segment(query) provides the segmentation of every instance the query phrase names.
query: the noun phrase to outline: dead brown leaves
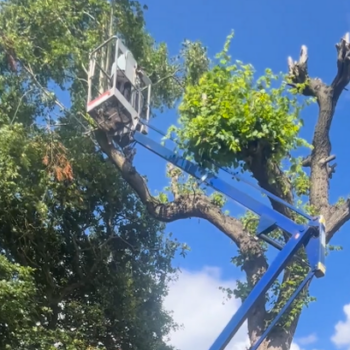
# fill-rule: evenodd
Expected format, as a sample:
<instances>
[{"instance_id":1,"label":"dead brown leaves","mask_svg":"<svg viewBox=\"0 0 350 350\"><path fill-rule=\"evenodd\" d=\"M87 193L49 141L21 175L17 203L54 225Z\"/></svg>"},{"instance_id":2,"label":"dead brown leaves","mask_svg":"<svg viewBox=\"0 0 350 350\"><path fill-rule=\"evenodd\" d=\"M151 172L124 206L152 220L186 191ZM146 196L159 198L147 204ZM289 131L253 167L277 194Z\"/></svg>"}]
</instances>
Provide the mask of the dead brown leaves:
<instances>
[{"instance_id":1,"label":"dead brown leaves","mask_svg":"<svg viewBox=\"0 0 350 350\"><path fill-rule=\"evenodd\" d=\"M46 150L46 152L41 162L46 166L48 173L55 178L59 182L66 181L70 182L74 180L73 171L72 165L67 156L67 150L61 142L55 142L49 144Z\"/></svg>"}]
</instances>

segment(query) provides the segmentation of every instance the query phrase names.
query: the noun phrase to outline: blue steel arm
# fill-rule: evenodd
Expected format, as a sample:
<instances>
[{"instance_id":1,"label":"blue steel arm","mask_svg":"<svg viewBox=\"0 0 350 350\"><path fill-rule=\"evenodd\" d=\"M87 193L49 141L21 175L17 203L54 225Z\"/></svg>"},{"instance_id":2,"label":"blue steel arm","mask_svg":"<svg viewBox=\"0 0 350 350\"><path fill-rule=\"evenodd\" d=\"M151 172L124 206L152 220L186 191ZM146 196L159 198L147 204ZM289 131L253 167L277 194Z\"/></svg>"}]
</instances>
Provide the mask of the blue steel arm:
<instances>
[{"instance_id":1,"label":"blue steel arm","mask_svg":"<svg viewBox=\"0 0 350 350\"><path fill-rule=\"evenodd\" d=\"M134 135L134 140L144 147L198 179L259 215L260 221L258 226L257 235L281 250L279 254L271 264L269 268L256 285L214 343L209 350L224 350L225 348L247 318L249 313L254 307L262 295L264 295L298 250L303 246L307 247L310 240L316 247L316 254L313 254L313 275L319 273L320 278L324 273L324 255L325 233L324 223L321 217L317 223L311 219L308 225L299 225L283 215L258 201L220 179L214 175L203 171L200 167L193 163L178 156L174 153L146 136L136 131ZM283 248L265 234L276 228L277 226L292 236ZM302 284L292 296L288 302L284 310L290 305L303 287L311 277L309 274ZM268 327L259 341L261 342L268 334L274 325L283 313L281 311L272 324ZM310 252L314 253L315 247Z\"/></svg>"}]
</instances>

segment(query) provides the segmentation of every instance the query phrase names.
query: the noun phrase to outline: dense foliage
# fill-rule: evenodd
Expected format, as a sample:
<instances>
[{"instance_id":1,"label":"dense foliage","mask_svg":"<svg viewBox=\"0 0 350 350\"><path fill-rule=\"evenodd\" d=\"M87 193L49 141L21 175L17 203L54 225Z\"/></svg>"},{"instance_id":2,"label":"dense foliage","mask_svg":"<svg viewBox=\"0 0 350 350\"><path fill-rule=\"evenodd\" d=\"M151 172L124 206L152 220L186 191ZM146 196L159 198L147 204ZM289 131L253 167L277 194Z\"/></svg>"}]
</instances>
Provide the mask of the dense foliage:
<instances>
[{"instance_id":1,"label":"dense foliage","mask_svg":"<svg viewBox=\"0 0 350 350\"><path fill-rule=\"evenodd\" d=\"M307 143L297 136L303 124L299 113L303 107L295 96L287 91L284 77L273 74L271 70L267 69L264 76L256 79L252 65L237 61L231 64L231 58L228 54L229 46L233 33L228 38L223 51L217 55L215 60L211 66L198 72L193 80L187 84L179 110L180 116L179 120L180 128L173 127L168 131L176 133L178 142L181 148L194 157L196 161L208 167L212 167L208 161L213 159L218 166L229 167L242 165L244 169L249 169L250 158L259 150L266 160L272 160L279 162L291 151Z\"/></svg>"},{"instance_id":2,"label":"dense foliage","mask_svg":"<svg viewBox=\"0 0 350 350\"><path fill-rule=\"evenodd\" d=\"M2 348L17 349L45 349L57 342L64 344L65 348L81 349L102 344L109 348L131 342L140 349L144 347L157 349L163 346L162 338L172 324L170 318L162 309L162 299L168 274L173 272L170 264L176 245L162 236L163 226L149 217L138 200L122 180L113 166L95 151L92 143L68 131L60 136L69 149L68 154L60 141L39 131L27 132L17 123L12 126L2 127L0 160L8 168L0 182L0 194L2 201L0 217L3 279L6 302L1 304L0 323L4 332L1 338ZM25 319L17 318L23 311ZM16 292L11 295L11 288Z\"/></svg>"},{"instance_id":3,"label":"dense foliage","mask_svg":"<svg viewBox=\"0 0 350 350\"><path fill-rule=\"evenodd\" d=\"M169 314L163 310L162 302L167 290L167 282L175 272L170 263L179 244L164 234L164 224L151 218L138 198L92 140L89 125L83 112L86 98L85 74L89 50L106 37L111 8L107 1L62 1L10 0L1 3L0 20L3 30L0 42L0 165L2 175L0 179L0 282L0 348L17 350L42 349L129 349L165 350L170 348L164 343L165 336L175 326ZM124 1L116 4L113 10L121 32L138 57L143 53L144 64L153 76L160 79L173 68L167 61L167 51L164 45L155 47L151 38L144 32L142 13L139 3ZM155 87L154 105L170 105L178 91L165 80L158 92ZM55 95L69 92L71 108L62 105ZM151 71L164 62L162 71Z\"/></svg>"}]
</instances>

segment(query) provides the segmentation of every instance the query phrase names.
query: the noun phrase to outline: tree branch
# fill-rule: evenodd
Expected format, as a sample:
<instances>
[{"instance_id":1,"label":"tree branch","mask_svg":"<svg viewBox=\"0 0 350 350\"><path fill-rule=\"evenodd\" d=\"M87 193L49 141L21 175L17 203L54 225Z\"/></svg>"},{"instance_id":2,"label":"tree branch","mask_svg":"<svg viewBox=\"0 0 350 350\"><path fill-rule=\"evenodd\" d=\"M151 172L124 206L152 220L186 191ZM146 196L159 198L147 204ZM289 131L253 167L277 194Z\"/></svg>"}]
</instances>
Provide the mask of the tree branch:
<instances>
[{"instance_id":1,"label":"tree branch","mask_svg":"<svg viewBox=\"0 0 350 350\"><path fill-rule=\"evenodd\" d=\"M308 59L307 50L306 46L302 46L300 54L299 60L294 62L288 57L289 75L290 85L298 89L303 95L316 97L319 107L319 115L313 138L313 149L312 154L302 160L302 166L311 168L311 177L310 201L327 219L327 243L331 239L334 234L346 221L350 219L350 199L343 204L330 207L328 198L329 180L335 171L336 164L330 165L328 164L336 158L331 154L331 146L329 134L331 124L334 114L336 104L341 93L350 80L350 53L349 35L347 34L337 46L338 54L338 73L331 86L323 83L319 78L309 78L307 65ZM289 329L288 339L291 340L298 322L299 314ZM283 281L294 279L293 270L289 271L287 269L283 277ZM286 335L281 337L285 339ZM260 177L255 175L256 178Z\"/></svg>"},{"instance_id":2,"label":"tree branch","mask_svg":"<svg viewBox=\"0 0 350 350\"><path fill-rule=\"evenodd\" d=\"M303 165L311 167L310 184L310 203L321 213L325 215L329 213L329 180L335 171L335 165L327 164L336 157L331 155L331 144L329 134L337 102L341 93L350 80L350 53L349 34L346 34L337 45L338 57L337 63L338 71L333 83L329 86L317 78L310 78L308 74L307 65L308 58L306 46L302 46L298 62L293 62L291 58L288 58L289 74L290 81L297 87L302 83L301 93L307 96L316 96L319 107L319 114L312 141L313 149L311 156L306 158Z\"/></svg>"},{"instance_id":3,"label":"tree branch","mask_svg":"<svg viewBox=\"0 0 350 350\"><path fill-rule=\"evenodd\" d=\"M328 164L327 167L327 171L329 180L330 179L332 179L334 173L336 172L335 169L337 165L337 163L333 163L335 164L329 166Z\"/></svg>"},{"instance_id":4,"label":"tree branch","mask_svg":"<svg viewBox=\"0 0 350 350\"><path fill-rule=\"evenodd\" d=\"M307 48L304 44L301 49L298 61L293 61L292 57L288 57L289 78L291 82L289 85L296 88L300 85L303 85L300 92L305 96L309 96L316 97L319 90L323 83L320 79L316 78L310 78L308 74L308 68L307 64L308 60L308 52Z\"/></svg>"},{"instance_id":5,"label":"tree branch","mask_svg":"<svg viewBox=\"0 0 350 350\"><path fill-rule=\"evenodd\" d=\"M335 233L349 220L350 220L350 199L347 199L344 203L340 204L336 204L330 207L327 217L326 227L327 229L327 243L331 240Z\"/></svg>"},{"instance_id":6,"label":"tree branch","mask_svg":"<svg viewBox=\"0 0 350 350\"><path fill-rule=\"evenodd\" d=\"M319 161L319 165L323 166L334 160L335 160L336 156L334 155L329 155L331 156L326 157L328 158L322 159Z\"/></svg>"},{"instance_id":7,"label":"tree branch","mask_svg":"<svg viewBox=\"0 0 350 350\"><path fill-rule=\"evenodd\" d=\"M338 69L337 74L333 81L331 85L334 91L334 100L337 101L345 88L349 84L350 80L350 34L346 33L339 43L336 44L337 54L337 67Z\"/></svg>"}]
</instances>

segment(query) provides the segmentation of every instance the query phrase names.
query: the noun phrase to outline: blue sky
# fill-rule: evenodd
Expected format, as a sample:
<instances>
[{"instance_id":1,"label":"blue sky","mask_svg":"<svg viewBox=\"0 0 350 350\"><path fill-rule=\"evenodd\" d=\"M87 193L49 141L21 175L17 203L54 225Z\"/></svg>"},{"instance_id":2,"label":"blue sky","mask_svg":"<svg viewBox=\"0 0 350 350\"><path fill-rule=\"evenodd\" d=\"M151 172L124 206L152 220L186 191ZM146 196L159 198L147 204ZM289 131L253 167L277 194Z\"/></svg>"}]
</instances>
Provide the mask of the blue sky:
<instances>
[{"instance_id":1,"label":"blue sky","mask_svg":"<svg viewBox=\"0 0 350 350\"><path fill-rule=\"evenodd\" d=\"M231 47L232 57L254 65L258 73L269 67L275 72L286 71L288 55L297 60L301 44L306 44L309 50L309 74L320 78L330 84L336 72L336 55L335 44L350 28L350 3L344 0L295 1L291 2L267 0L263 1L252 0L238 1L221 0L217 2L200 0L190 0L164 1L146 0L149 9L146 13L147 28L158 42L167 42L171 54L177 54L183 39L200 40L207 46L211 57L222 49L225 39L232 29L236 32ZM350 275L346 272L349 262L350 240L348 223L335 237L331 244L341 244L345 249L341 252L334 252L327 259L327 277L314 281L310 290L319 300L305 310L301 318L297 332L296 339L298 346L306 350L338 349L332 338L335 334L335 325L341 321L346 322L346 316L343 309L344 305L350 304ZM168 225L168 229L181 241L189 244L191 251L185 259L177 258L175 263L188 274L192 274L194 282L198 276L205 277L205 273L209 271L207 282L229 284L234 280L242 277L241 273L230 264L230 258L236 254L236 247L217 229L204 221L193 218ZM331 134L333 151L337 156L338 167L331 184L331 198L334 202L338 196L350 194L350 166L346 140L350 126L349 115L350 92L345 92L338 105ZM139 149L135 164L140 173L147 175L150 188L154 194L168 184L165 175L165 161L145 150ZM301 135L310 141L317 116L317 108L313 106L304 111L305 127ZM165 131L167 127L176 122L177 116L176 111L166 111L152 122L156 127ZM350 349L350 338L344 339L346 333L350 334L350 321L338 329L338 346L345 349ZM183 345L183 350L190 349L189 343L177 342ZM176 305L181 309L180 293L178 297ZM215 302L221 301L221 295L216 295ZM176 295L172 294L172 300L176 300ZM215 270L207 270L208 265ZM206 300L204 309L210 301ZM239 212L232 207L234 213ZM187 314L192 313L189 308Z\"/></svg>"}]
</instances>

